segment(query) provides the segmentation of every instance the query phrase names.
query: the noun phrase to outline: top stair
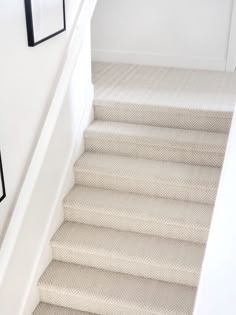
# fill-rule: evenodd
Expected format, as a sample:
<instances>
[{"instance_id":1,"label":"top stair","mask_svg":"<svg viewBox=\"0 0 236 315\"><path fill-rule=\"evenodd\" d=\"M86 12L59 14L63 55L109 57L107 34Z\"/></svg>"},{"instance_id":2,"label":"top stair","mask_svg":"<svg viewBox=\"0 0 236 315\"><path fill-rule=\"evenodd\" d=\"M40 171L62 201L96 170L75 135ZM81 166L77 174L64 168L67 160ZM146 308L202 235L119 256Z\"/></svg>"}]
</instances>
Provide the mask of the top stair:
<instances>
[{"instance_id":1,"label":"top stair","mask_svg":"<svg viewBox=\"0 0 236 315\"><path fill-rule=\"evenodd\" d=\"M235 89L236 82L231 76L220 72L200 71L180 70L169 68L162 68L147 66L127 65L103 63L95 63L93 66L93 75L95 86L95 98L94 102L95 112L95 119L99 120L110 121L123 122L135 124L143 124L151 126L167 127L224 133L228 133L230 127L234 105L234 93L231 92Z\"/></svg>"}]
</instances>

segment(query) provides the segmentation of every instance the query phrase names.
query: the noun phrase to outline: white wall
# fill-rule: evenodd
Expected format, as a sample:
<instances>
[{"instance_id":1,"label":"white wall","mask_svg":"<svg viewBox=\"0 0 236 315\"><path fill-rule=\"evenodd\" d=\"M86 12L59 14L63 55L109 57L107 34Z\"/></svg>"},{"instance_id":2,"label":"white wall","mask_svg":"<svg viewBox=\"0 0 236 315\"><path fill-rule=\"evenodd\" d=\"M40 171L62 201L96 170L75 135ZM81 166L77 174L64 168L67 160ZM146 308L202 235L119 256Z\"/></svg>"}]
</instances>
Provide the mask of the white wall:
<instances>
[{"instance_id":1,"label":"white wall","mask_svg":"<svg viewBox=\"0 0 236 315\"><path fill-rule=\"evenodd\" d=\"M235 70L236 66L236 0L233 1L232 11L231 26L229 40L229 45L228 49L227 62L226 69L229 71Z\"/></svg>"},{"instance_id":2,"label":"white wall","mask_svg":"<svg viewBox=\"0 0 236 315\"><path fill-rule=\"evenodd\" d=\"M83 4L78 20L68 47L63 67L55 93L47 115L23 185L6 234L0 252L0 314L19 315L31 315L39 300L39 291L37 287L38 280L44 270L51 260L50 239L63 220L63 199L74 184L73 166L76 160L84 150L83 139L84 130L93 118L92 102L93 98L93 87L91 83L91 58L90 35L90 23L96 0L87 0Z\"/></svg>"},{"instance_id":3,"label":"white wall","mask_svg":"<svg viewBox=\"0 0 236 315\"><path fill-rule=\"evenodd\" d=\"M27 47L27 37L25 20L24 1L14 0L10 1L0 0L0 36L1 40L0 57L0 148L2 152L3 164L5 173L7 198L0 205L0 243L12 213L16 199L25 175L33 151L50 104L60 71L64 53L71 34L71 30L81 1L77 0L66 0L67 18L68 31L34 48Z\"/></svg>"},{"instance_id":4,"label":"white wall","mask_svg":"<svg viewBox=\"0 0 236 315\"><path fill-rule=\"evenodd\" d=\"M195 308L194 315L236 315L236 291L235 287L236 279L236 230L235 226L236 218L236 201L235 196L236 162L236 111L234 114L224 163L221 176L210 232L203 265Z\"/></svg>"},{"instance_id":5,"label":"white wall","mask_svg":"<svg viewBox=\"0 0 236 315\"><path fill-rule=\"evenodd\" d=\"M226 66L226 59L228 52L228 43L231 20L232 5L234 0L118 0L99 0L93 19L92 31L93 59L103 61L123 62L194 68L216 69L223 70Z\"/></svg>"}]
</instances>

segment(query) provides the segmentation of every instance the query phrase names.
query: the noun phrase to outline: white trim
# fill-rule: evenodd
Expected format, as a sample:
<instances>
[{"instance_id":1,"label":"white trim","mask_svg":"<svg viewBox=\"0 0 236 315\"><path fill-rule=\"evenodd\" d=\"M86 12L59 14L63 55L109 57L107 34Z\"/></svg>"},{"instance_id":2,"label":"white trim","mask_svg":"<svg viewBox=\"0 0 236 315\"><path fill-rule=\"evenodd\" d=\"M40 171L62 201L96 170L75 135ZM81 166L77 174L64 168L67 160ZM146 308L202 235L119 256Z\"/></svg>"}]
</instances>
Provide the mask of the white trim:
<instances>
[{"instance_id":1,"label":"white trim","mask_svg":"<svg viewBox=\"0 0 236 315\"><path fill-rule=\"evenodd\" d=\"M229 28L229 37L227 53L226 70L227 71L229 71L234 72L236 68L236 0L232 0L232 4L231 8L232 8L230 23Z\"/></svg>"},{"instance_id":2,"label":"white trim","mask_svg":"<svg viewBox=\"0 0 236 315\"><path fill-rule=\"evenodd\" d=\"M226 63L225 59L205 59L193 56L194 57L183 57L172 55L161 55L154 53L141 53L133 51L122 51L102 50L96 49L92 51L92 60L97 61L103 62L124 63L138 64L160 66L168 67L187 68L204 69L213 70L217 70L224 71Z\"/></svg>"},{"instance_id":3,"label":"white trim","mask_svg":"<svg viewBox=\"0 0 236 315\"><path fill-rule=\"evenodd\" d=\"M7 277L10 273L12 263L17 255L19 239L23 232L25 220L32 209L29 209L32 195L37 182L39 179L41 171L46 155L51 144L52 138L55 130L59 115L62 109L63 103L72 74L75 67L85 39L88 34L87 32L90 26L90 22L97 0L85 0L79 13L78 19L74 29L72 37L68 47L62 72L56 88L55 94L43 127L35 150L20 193L9 225L0 252L0 291L4 288L7 281L8 281ZM62 183L59 184L58 192L62 188ZM25 292L22 292L22 301L25 297ZM7 314L4 311L3 313L0 306L0 313ZM65 175L64 172L62 175L62 181ZM19 313L14 315L22 314L19 308ZM24 251L22 251L20 255L24 255ZM3 297L2 293L0 293L0 297ZM28 234L28 238L32 237Z\"/></svg>"}]
</instances>

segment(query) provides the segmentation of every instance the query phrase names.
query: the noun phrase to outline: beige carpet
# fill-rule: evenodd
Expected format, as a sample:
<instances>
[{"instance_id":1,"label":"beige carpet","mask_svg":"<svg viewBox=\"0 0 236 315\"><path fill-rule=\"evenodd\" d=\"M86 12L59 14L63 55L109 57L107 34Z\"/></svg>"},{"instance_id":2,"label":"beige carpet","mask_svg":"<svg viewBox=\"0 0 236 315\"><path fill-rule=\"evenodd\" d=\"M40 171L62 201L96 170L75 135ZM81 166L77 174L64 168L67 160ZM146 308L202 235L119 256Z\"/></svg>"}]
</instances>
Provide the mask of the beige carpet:
<instances>
[{"instance_id":1,"label":"beige carpet","mask_svg":"<svg viewBox=\"0 0 236 315\"><path fill-rule=\"evenodd\" d=\"M170 106L183 111L183 109L231 112L233 111L236 99L236 73L230 73L215 71L189 70L170 68L121 64L101 63L93 63L93 81L96 87L95 94L96 101L99 99L104 102L112 100L115 103L149 105L169 107Z\"/></svg>"},{"instance_id":2,"label":"beige carpet","mask_svg":"<svg viewBox=\"0 0 236 315\"><path fill-rule=\"evenodd\" d=\"M102 64L94 64L95 97L94 104L95 120L85 131L85 153L79 158L74 167L75 175L75 185L64 201L65 221L51 240L53 260L39 281L40 303L35 311L34 315L182 315L192 315L202 263L227 142L228 133L232 116L231 107L233 101L232 84L236 84L234 76L221 73L201 72L141 66Z\"/></svg>"}]
</instances>

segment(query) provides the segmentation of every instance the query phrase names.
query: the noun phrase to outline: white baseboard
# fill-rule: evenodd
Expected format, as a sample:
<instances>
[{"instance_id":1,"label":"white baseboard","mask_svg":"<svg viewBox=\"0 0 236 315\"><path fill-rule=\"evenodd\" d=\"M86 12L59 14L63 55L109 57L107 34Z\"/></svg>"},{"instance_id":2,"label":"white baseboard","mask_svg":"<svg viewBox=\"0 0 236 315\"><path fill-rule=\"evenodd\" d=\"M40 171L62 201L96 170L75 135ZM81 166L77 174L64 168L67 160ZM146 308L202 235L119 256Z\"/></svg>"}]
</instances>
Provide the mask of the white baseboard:
<instances>
[{"instance_id":1,"label":"white baseboard","mask_svg":"<svg viewBox=\"0 0 236 315\"><path fill-rule=\"evenodd\" d=\"M161 55L154 53L141 53L133 51L121 51L103 50L94 49L92 52L92 60L95 61L105 62L120 63L126 63L146 65L150 65L168 67L185 68L196 69L200 69L215 70L224 71L226 66L226 60L211 59L197 58L199 57L184 56L182 57L173 55Z\"/></svg>"}]
</instances>

